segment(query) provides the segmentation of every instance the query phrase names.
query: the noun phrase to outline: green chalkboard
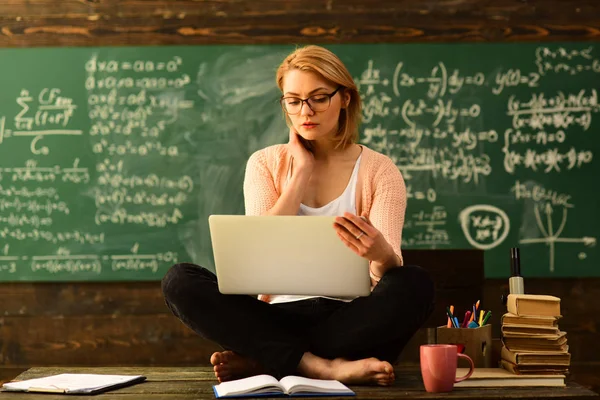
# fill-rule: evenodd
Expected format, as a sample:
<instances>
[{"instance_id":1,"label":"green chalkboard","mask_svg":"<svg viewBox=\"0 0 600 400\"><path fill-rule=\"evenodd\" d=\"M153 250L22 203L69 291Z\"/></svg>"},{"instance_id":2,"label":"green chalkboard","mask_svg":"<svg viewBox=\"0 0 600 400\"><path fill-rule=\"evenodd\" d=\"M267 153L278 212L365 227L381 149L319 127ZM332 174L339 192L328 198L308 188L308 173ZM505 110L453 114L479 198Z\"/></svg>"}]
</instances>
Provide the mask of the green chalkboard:
<instances>
[{"instance_id":1,"label":"green chalkboard","mask_svg":"<svg viewBox=\"0 0 600 400\"><path fill-rule=\"evenodd\" d=\"M207 219L210 214L243 214L242 184L246 160L257 149L287 140L287 130L277 101L280 95L274 81L275 68L294 46L194 46L0 49L2 88L0 92L0 280L158 280L174 262L193 262L213 268ZM508 276L509 247L520 246L525 276L600 276L596 239L599 233L598 180L598 93L600 86L600 53L593 44L576 43L528 44L425 44L327 45L346 63L360 87L364 105L361 142L392 157L405 177L409 196L403 240L403 248L485 248L486 277Z\"/></svg>"}]
</instances>

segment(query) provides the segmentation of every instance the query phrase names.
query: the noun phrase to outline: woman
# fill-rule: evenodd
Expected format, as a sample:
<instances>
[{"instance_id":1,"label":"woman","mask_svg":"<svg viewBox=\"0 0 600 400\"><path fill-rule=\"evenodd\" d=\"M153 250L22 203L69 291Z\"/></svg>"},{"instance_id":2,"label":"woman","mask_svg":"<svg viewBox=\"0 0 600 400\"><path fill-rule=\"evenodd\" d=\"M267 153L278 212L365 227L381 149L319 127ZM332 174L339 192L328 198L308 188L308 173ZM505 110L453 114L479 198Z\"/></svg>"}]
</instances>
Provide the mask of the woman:
<instances>
[{"instance_id":1,"label":"woman","mask_svg":"<svg viewBox=\"0 0 600 400\"><path fill-rule=\"evenodd\" d=\"M340 239L354 252L370 261L372 291L370 296L351 299L260 295L259 299L249 296L224 295L219 292L215 275L203 268L190 264L176 264L164 277L162 285L167 304L174 314L201 336L218 343L227 350L212 354L210 361L220 382L267 372L279 378L289 374L321 379L336 379L344 383L391 385L395 378L392 366L404 346L432 311L433 285L426 272L418 267L403 265L400 243L406 205L406 191L400 171L389 158L356 143L361 109L360 97L352 77L337 56L322 47L306 46L295 51L284 60L277 72L277 83L283 94L281 104L290 129L288 144L267 147L253 154L247 164L244 186L246 215L326 215L337 216L333 227Z\"/></svg>"}]
</instances>

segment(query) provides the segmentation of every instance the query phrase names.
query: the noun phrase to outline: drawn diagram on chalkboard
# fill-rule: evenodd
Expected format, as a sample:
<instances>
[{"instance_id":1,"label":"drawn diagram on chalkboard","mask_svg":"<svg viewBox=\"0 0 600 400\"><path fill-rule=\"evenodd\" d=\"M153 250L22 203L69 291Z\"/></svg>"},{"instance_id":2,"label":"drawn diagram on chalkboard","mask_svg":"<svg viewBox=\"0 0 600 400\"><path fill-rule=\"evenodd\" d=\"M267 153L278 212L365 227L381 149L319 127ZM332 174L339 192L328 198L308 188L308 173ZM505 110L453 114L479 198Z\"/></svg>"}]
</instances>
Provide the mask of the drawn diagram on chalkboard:
<instances>
[{"instance_id":1,"label":"drawn diagram on chalkboard","mask_svg":"<svg viewBox=\"0 0 600 400\"><path fill-rule=\"evenodd\" d=\"M552 221L552 215L554 210L550 202L543 205L538 203L534 208L534 212L537 226L543 237L539 238L525 238L518 241L523 244L529 244L542 243L547 245L549 249L549 266L550 272L555 272L555 259L556 243L583 243L584 246L592 247L596 245L596 238L587 236L576 238L560 237L565 227L567 220L567 207L563 207L562 219L558 229L554 232ZM546 227L544 227L540 210L542 211L546 218ZM579 258L585 258L585 253L581 253Z\"/></svg>"},{"instance_id":2,"label":"drawn diagram on chalkboard","mask_svg":"<svg viewBox=\"0 0 600 400\"><path fill-rule=\"evenodd\" d=\"M508 235L510 228L510 222L506 212L495 206L491 205L474 205L466 208L459 214L459 219L462 230L467 240L473 247L484 250L489 250L501 244Z\"/></svg>"}]
</instances>

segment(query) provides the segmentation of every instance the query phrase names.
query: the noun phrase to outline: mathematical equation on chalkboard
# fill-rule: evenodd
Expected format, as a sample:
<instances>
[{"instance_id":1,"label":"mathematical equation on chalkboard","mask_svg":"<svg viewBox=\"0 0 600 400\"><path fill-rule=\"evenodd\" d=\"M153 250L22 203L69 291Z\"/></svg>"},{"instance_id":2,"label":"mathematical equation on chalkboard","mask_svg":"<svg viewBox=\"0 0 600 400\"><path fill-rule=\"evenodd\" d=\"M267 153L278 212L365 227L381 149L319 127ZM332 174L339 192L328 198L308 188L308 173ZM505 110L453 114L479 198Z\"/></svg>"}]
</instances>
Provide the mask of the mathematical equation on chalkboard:
<instances>
[{"instance_id":1,"label":"mathematical equation on chalkboard","mask_svg":"<svg viewBox=\"0 0 600 400\"><path fill-rule=\"evenodd\" d=\"M139 271L159 277L169 266L187 256L177 244L180 235L193 244L188 233L195 222L198 197L206 195L206 177L199 180L195 165L202 139L212 132L195 132L195 126L226 125L234 121L222 109L237 104L235 96L273 107L273 98L259 96L275 83L259 84L240 76L235 87L221 87L204 76L209 61L183 55L113 58L90 52L77 68L82 78L73 91L49 81L41 86L22 82L14 92L1 94L10 98L0 110L0 193L0 278L19 274L102 275ZM596 245L595 229L581 226L578 235L570 235L570 221L587 200L554 185L556 176L586 174L595 166L596 138L592 138L599 108L600 59L593 46L532 46L528 61L515 66L506 60L492 67L471 68L442 58L427 63L401 56L370 55L349 66L362 96L361 143L389 156L404 175L408 200L401 246L429 249L471 247L490 251L502 245L512 231L518 228L520 245L537 247L548 254L548 272L556 271L556 254L562 246L577 247L579 260L586 260L588 250ZM227 184L224 174L228 167L208 165L202 172L215 174L207 179ZM140 232L157 232L175 227L171 238L145 239ZM504 204L522 204L527 210L516 220ZM257 135L247 142L258 149L272 142ZM503 192L490 196L497 179L510 182ZM243 59L243 63L272 65L272 58ZM265 119L265 136L276 137L267 130L273 121ZM211 85L211 98L202 85ZM569 84L579 77L585 77L581 83ZM24 251L35 247L35 256ZM216 72L225 67L217 62ZM244 169L243 163L230 169Z\"/></svg>"},{"instance_id":2,"label":"mathematical equation on chalkboard","mask_svg":"<svg viewBox=\"0 0 600 400\"><path fill-rule=\"evenodd\" d=\"M600 110L598 99L599 85L549 93L541 88L546 79L559 79L587 72L600 74L600 60L594 56L591 47L581 50L551 49L537 47L530 70L514 68L499 69L492 74L487 71L463 72L458 68L450 68L441 60L427 71L410 68L410 62L400 61L386 77L376 60L369 60L367 68L355 77L363 96L364 143L392 158L403 173L407 185L409 204L403 237L403 245L435 248L456 246L457 241L450 232L449 225L460 225L463 236L472 247L488 251L502 244L510 230L510 220L505 210L487 203L466 206L457 216L448 214L446 205L448 200L436 192L437 188L459 182L473 185L475 193L484 179L503 174L515 177L508 196L516 201L533 200L535 204L531 217L541 236L520 238L521 244L546 243L550 248L548 270L554 272L556 245L560 243L576 243L586 247L596 246L596 239L593 234L577 237L562 237L569 211L576 206L570 195L537 185L531 189L516 177L524 170L531 174L545 175L589 168L594 160L593 149L580 138L591 130L593 118ZM488 105L482 104L475 95L468 102L458 96L461 91L488 93L504 111L506 125L500 130L498 122L491 128L481 121ZM527 98L512 92L522 87L527 88ZM561 224L553 226L553 216L562 212ZM578 258L585 259L586 255L583 249ZM568 198L569 202L555 200ZM415 87L420 94L414 95ZM437 184L430 184L432 178Z\"/></svg>"}]
</instances>

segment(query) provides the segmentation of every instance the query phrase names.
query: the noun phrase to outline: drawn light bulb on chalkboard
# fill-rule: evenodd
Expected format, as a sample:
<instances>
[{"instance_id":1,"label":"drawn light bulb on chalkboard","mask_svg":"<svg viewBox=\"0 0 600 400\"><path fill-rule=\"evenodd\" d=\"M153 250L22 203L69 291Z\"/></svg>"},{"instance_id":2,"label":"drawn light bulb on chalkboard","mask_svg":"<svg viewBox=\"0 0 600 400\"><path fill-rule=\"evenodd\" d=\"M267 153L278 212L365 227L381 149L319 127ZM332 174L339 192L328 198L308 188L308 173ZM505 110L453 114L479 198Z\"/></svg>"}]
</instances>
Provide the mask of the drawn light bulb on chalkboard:
<instances>
[{"instance_id":1,"label":"drawn light bulb on chalkboard","mask_svg":"<svg viewBox=\"0 0 600 400\"><path fill-rule=\"evenodd\" d=\"M501 244L508 235L510 228L510 222L506 213L497 207L490 205L474 205L464 209L459 215L459 219L462 230L467 240L473 247L484 250L491 249Z\"/></svg>"}]
</instances>

